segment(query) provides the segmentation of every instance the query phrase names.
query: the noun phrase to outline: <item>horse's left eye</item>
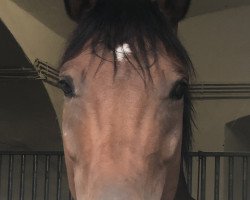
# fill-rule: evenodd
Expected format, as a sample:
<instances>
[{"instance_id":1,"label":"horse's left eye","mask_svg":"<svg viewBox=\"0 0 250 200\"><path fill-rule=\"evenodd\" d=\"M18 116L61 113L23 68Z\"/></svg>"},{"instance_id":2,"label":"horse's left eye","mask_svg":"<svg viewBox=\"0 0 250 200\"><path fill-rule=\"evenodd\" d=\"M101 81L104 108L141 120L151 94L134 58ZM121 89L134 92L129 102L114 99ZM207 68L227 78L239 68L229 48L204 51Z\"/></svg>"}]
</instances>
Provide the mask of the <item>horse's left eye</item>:
<instances>
[{"instance_id":1,"label":"horse's left eye","mask_svg":"<svg viewBox=\"0 0 250 200\"><path fill-rule=\"evenodd\" d=\"M174 86L170 93L170 96L169 97L173 100L179 100L183 98L188 88L188 86L186 82L184 81L178 81Z\"/></svg>"},{"instance_id":2,"label":"horse's left eye","mask_svg":"<svg viewBox=\"0 0 250 200\"><path fill-rule=\"evenodd\" d=\"M72 80L71 80L67 78L65 78L61 79L58 83L59 87L61 88L64 93L65 96L71 98L75 96L74 86L73 85Z\"/></svg>"}]
</instances>

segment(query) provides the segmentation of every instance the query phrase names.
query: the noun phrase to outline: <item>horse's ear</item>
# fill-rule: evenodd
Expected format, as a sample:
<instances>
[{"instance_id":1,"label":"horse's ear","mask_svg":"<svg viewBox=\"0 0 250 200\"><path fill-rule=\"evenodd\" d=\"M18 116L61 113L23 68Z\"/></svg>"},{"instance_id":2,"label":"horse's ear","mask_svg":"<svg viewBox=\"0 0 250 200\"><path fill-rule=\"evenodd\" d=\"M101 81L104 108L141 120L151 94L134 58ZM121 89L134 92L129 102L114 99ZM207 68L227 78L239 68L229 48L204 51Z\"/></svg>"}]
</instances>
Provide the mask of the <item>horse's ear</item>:
<instances>
[{"instance_id":1,"label":"horse's ear","mask_svg":"<svg viewBox=\"0 0 250 200\"><path fill-rule=\"evenodd\" d=\"M186 15L190 5L191 0L151 0L153 1L157 1L160 7L163 11L169 18L173 26L177 26L178 22L182 20Z\"/></svg>"},{"instance_id":2,"label":"horse's ear","mask_svg":"<svg viewBox=\"0 0 250 200\"><path fill-rule=\"evenodd\" d=\"M64 4L65 4L66 11L69 17L76 22L79 22L82 14L84 10L91 8L94 3L95 0L64 0Z\"/></svg>"},{"instance_id":3,"label":"horse's ear","mask_svg":"<svg viewBox=\"0 0 250 200\"><path fill-rule=\"evenodd\" d=\"M169 18L174 27L175 26L176 26L180 20L182 20L185 16L188 10L191 0L151 0L158 2L158 3L160 7L163 11ZM95 1L96 0L64 0L65 6L67 13L71 19L77 22L79 22L79 21L84 10L86 10L90 8L94 5Z\"/></svg>"}]
</instances>

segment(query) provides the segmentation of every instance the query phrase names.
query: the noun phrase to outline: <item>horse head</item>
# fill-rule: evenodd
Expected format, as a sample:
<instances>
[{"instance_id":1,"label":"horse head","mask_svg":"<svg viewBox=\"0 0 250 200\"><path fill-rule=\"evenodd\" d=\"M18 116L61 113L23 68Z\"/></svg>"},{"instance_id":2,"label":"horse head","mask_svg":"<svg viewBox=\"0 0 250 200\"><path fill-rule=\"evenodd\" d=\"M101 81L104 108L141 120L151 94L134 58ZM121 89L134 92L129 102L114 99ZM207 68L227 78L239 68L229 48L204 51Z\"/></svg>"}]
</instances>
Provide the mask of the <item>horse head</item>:
<instances>
[{"instance_id":1,"label":"horse head","mask_svg":"<svg viewBox=\"0 0 250 200\"><path fill-rule=\"evenodd\" d=\"M189 92L189 80L193 70L192 64L187 53L176 36L175 29L178 23L186 14L189 2L185 0L154 0L92 0L65 0L66 10L70 17L77 22L78 26L73 35L63 57L60 72L60 85L65 95L65 99L63 115L62 133L70 189L75 199L80 200L113 200L133 199L140 200L173 200L176 195L182 164L190 146L191 136L192 107Z\"/></svg>"}]
</instances>

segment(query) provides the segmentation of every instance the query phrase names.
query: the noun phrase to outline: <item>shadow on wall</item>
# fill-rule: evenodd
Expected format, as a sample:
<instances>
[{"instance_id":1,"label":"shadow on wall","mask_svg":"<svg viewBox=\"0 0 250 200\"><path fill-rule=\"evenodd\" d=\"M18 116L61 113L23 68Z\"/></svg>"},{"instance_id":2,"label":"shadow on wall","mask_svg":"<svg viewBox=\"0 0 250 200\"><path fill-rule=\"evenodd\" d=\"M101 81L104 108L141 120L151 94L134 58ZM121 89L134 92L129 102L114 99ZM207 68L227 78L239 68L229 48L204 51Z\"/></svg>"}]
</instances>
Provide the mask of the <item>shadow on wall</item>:
<instances>
[{"instance_id":1,"label":"shadow on wall","mask_svg":"<svg viewBox=\"0 0 250 200\"><path fill-rule=\"evenodd\" d=\"M42 81L38 80L29 80L25 78L17 79L13 79L13 77L8 77L9 71L21 70L24 68L34 70L34 68L27 58L19 45L4 24L0 20L0 38L1 42L0 47L0 86L1 90L0 107L0 150L35 150L40 151L44 150L48 151L57 150L61 150L62 148L59 124L53 107Z\"/></svg>"},{"instance_id":2,"label":"shadow on wall","mask_svg":"<svg viewBox=\"0 0 250 200\"><path fill-rule=\"evenodd\" d=\"M250 151L250 115L242 117L227 123L225 126L225 151Z\"/></svg>"},{"instance_id":3,"label":"shadow on wall","mask_svg":"<svg viewBox=\"0 0 250 200\"><path fill-rule=\"evenodd\" d=\"M250 115L247 115L227 123L225 126L225 151L236 152L250 152ZM234 158L231 162L231 175L233 178L233 195L234 199L242 199L243 179L244 168L247 168L244 170L250 172L250 165L246 166L248 165L245 164L250 162L250 158L238 157L240 158ZM225 171L224 170L225 181L228 182L230 171L227 165L226 164L230 162L229 161L225 161ZM246 179L250 181L250 175L248 172L248 176L246 173ZM247 187L248 187L247 191L250 191L250 187L249 183ZM228 186L229 185L225 185L224 189L225 191ZM226 191L225 196L228 195Z\"/></svg>"}]
</instances>

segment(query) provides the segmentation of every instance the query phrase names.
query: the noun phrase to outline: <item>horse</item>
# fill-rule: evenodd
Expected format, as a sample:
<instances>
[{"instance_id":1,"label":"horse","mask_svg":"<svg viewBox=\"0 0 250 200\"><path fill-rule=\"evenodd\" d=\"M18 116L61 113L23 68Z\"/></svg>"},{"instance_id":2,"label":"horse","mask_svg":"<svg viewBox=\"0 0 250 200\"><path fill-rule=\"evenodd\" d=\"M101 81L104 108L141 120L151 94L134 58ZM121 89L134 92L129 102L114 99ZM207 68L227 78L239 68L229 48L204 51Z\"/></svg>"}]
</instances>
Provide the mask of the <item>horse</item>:
<instances>
[{"instance_id":1,"label":"horse","mask_svg":"<svg viewBox=\"0 0 250 200\"><path fill-rule=\"evenodd\" d=\"M64 102L62 126L62 135L69 186L72 195L75 200L182 200L192 199L188 192L184 174L184 164L188 157L192 139L193 108L189 90L190 78L194 73L194 69L187 52L177 37L177 30L178 22L184 18L187 12L190 2L189 0L65 0L65 5L68 15L78 24L70 39L61 60L59 85L64 93Z\"/></svg>"}]
</instances>

